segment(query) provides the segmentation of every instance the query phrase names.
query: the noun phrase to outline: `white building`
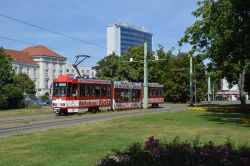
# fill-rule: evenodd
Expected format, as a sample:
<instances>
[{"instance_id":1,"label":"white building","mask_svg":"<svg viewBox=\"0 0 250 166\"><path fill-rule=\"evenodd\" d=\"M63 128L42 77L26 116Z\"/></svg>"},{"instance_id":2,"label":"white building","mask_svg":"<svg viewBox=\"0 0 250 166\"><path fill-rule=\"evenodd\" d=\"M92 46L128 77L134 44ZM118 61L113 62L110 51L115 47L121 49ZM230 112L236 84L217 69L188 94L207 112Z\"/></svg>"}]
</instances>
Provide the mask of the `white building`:
<instances>
[{"instance_id":1,"label":"white building","mask_svg":"<svg viewBox=\"0 0 250 166\"><path fill-rule=\"evenodd\" d=\"M83 66L78 66L78 70L79 70L81 76L88 79L92 79L96 78L96 71L93 67ZM74 67L73 68L72 64L68 63L66 65L66 74L71 74L75 76L78 76L78 74Z\"/></svg>"},{"instance_id":2,"label":"white building","mask_svg":"<svg viewBox=\"0 0 250 166\"><path fill-rule=\"evenodd\" d=\"M33 80L36 86L36 92L37 90L36 96L42 96L46 94L51 94L50 90L54 79L61 74L73 74L77 77L77 73L74 68L70 64L66 62L66 58L60 55L44 46L32 46L26 48L21 51L10 50L8 49L4 49L4 52L10 56L13 60L12 65L14 70L16 74L21 73L25 73L29 76L31 80ZM90 67L78 67L82 75L83 72L86 78L95 78L96 71Z\"/></svg>"},{"instance_id":3,"label":"white building","mask_svg":"<svg viewBox=\"0 0 250 166\"><path fill-rule=\"evenodd\" d=\"M227 80L225 79L221 79L221 87L220 91L216 93L216 100L229 101L239 101L240 99L240 94L239 90L238 85L236 85L230 86ZM246 94L246 98L248 101L248 95L249 94L245 93Z\"/></svg>"},{"instance_id":4,"label":"white building","mask_svg":"<svg viewBox=\"0 0 250 166\"><path fill-rule=\"evenodd\" d=\"M126 53L129 47L134 46L140 46L144 44L145 41L147 44L148 50L152 51L152 34L148 30L143 27L138 27L129 25L126 23L116 23L107 27L107 55L109 55L113 53L113 52L117 55L122 55Z\"/></svg>"},{"instance_id":5,"label":"white building","mask_svg":"<svg viewBox=\"0 0 250 166\"><path fill-rule=\"evenodd\" d=\"M4 52L10 56L13 60L12 62L12 66L16 74L21 73L26 73L29 77L30 79L34 81L35 85L37 85L38 81L38 75L39 65L29 56L27 52L11 50L7 49L4 49Z\"/></svg>"}]
</instances>

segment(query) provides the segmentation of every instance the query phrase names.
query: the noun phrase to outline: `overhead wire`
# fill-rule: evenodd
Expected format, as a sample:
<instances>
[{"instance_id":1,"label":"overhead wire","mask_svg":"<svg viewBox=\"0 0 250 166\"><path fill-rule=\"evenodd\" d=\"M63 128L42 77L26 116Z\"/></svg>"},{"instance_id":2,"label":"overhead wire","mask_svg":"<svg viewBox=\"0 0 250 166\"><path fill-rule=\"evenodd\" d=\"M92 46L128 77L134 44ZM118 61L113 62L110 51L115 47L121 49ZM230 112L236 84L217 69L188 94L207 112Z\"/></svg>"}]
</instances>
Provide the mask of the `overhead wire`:
<instances>
[{"instance_id":1,"label":"overhead wire","mask_svg":"<svg viewBox=\"0 0 250 166\"><path fill-rule=\"evenodd\" d=\"M28 42L15 39L7 37L0 35L0 38L16 42L21 43L27 45L25 44L30 45L34 45L32 46L38 45L33 43ZM70 51L66 50L53 47L47 46L46 47L53 50L55 50L62 51L68 53L81 54L83 53L72 51ZM90 56L92 57L90 58L98 58L96 57Z\"/></svg>"},{"instance_id":2,"label":"overhead wire","mask_svg":"<svg viewBox=\"0 0 250 166\"><path fill-rule=\"evenodd\" d=\"M4 14L0 13L0 16L13 20L17 22L31 26L36 28L41 29L45 31L46 31L62 36L75 40L81 42L85 44L91 45L99 48L102 48L114 51L116 50L108 48L107 47L98 45L94 43L83 40L69 35L67 35L63 33L57 32L53 30L36 25L30 23L16 18L8 16Z\"/></svg>"}]
</instances>

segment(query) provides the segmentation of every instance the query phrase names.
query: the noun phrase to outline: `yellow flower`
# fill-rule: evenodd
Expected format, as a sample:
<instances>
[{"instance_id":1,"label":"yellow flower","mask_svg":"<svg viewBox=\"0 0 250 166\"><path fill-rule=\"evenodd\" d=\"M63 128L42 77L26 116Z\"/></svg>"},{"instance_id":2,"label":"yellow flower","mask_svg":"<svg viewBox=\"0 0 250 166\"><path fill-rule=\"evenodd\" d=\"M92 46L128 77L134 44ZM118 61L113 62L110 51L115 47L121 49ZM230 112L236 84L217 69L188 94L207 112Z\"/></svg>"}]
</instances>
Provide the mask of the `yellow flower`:
<instances>
[{"instance_id":1,"label":"yellow flower","mask_svg":"<svg viewBox=\"0 0 250 166\"><path fill-rule=\"evenodd\" d=\"M193 108L187 108L187 110L194 111L207 111L207 108L195 107L191 107Z\"/></svg>"}]
</instances>

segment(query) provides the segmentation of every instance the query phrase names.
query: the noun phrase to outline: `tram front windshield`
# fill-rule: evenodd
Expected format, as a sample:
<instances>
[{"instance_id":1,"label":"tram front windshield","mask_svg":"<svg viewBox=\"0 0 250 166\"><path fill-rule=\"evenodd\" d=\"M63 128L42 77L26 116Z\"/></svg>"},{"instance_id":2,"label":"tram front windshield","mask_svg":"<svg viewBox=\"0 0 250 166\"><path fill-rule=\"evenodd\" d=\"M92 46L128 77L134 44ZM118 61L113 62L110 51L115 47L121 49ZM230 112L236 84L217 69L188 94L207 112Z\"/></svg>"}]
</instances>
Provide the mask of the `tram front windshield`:
<instances>
[{"instance_id":1,"label":"tram front windshield","mask_svg":"<svg viewBox=\"0 0 250 166\"><path fill-rule=\"evenodd\" d=\"M53 96L66 96L66 93L67 83L63 82L56 82L58 83L54 83Z\"/></svg>"}]
</instances>

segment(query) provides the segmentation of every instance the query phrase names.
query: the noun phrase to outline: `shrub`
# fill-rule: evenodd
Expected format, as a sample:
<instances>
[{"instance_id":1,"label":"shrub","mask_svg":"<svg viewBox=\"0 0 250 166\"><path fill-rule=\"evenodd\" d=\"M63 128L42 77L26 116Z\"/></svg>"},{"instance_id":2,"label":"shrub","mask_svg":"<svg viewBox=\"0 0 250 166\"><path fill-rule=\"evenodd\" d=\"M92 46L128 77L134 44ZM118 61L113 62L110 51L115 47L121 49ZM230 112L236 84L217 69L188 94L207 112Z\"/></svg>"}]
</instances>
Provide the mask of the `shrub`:
<instances>
[{"instance_id":1,"label":"shrub","mask_svg":"<svg viewBox=\"0 0 250 166\"><path fill-rule=\"evenodd\" d=\"M25 107L24 106L24 97L21 89L20 89L12 84L8 84L1 87L0 94L1 92L0 101L1 99L0 109L17 108Z\"/></svg>"},{"instance_id":2,"label":"shrub","mask_svg":"<svg viewBox=\"0 0 250 166\"><path fill-rule=\"evenodd\" d=\"M140 143L134 143L124 150L113 150L112 154L108 155L101 160L97 165L98 166L144 166L153 165L157 166L168 165L184 165L188 166L199 165L209 165L213 166L220 165L228 165L226 166L240 165L245 166L250 165L250 148L246 146L242 146L238 149L234 147L229 139L225 144L221 145L215 145L211 141L201 146L197 139L191 143L185 142L180 142L177 136L173 141L169 142L164 142L154 138L155 137L151 137L145 142L143 147Z\"/></svg>"}]
</instances>

